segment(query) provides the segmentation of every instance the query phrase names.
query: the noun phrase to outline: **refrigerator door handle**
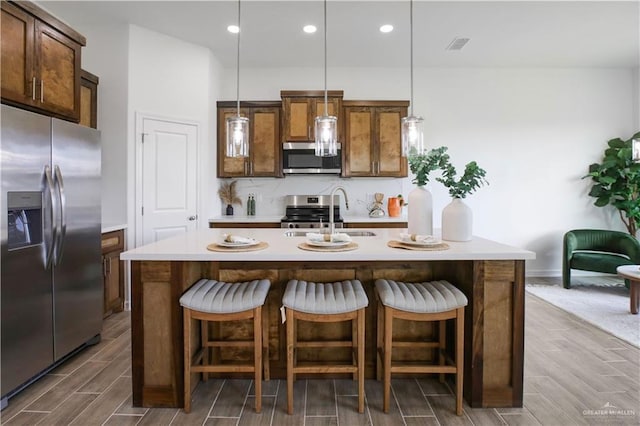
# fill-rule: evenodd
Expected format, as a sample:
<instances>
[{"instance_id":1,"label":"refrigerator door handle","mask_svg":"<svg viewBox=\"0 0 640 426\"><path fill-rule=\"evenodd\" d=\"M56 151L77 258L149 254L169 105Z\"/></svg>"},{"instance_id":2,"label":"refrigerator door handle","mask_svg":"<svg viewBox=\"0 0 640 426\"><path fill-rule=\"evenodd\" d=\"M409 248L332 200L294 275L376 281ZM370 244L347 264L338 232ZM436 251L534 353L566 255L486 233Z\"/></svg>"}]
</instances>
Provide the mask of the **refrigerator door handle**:
<instances>
[{"instance_id":1,"label":"refrigerator door handle","mask_svg":"<svg viewBox=\"0 0 640 426\"><path fill-rule=\"evenodd\" d=\"M44 239L45 245L45 269L49 269L52 265L53 255L57 238L57 200L54 191L54 184L51 172L50 166L46 165L44 168L45 186L46 186L45 190L49 197L49 205L51 209L50 211L46 211L45 214L48 214L51 228L51 238L49 242L46 238ZM45 232L45 237L49 233Z\"/></svg>"},{"instance_id":2,"label":"refrigerator door handle","mask_svg":"<svg viewBox=\"0 0 640 426\"><path fill-rule=\"evenodd\" d=\"M56 246L55 248L54 265L58 265L61 261L64 245L64 241L66 234L66 201L63 178L59 167L57 164L54 168L56 189L57 189L60 208L60 229L58 233Z\"/></svg>"}]
</instances>

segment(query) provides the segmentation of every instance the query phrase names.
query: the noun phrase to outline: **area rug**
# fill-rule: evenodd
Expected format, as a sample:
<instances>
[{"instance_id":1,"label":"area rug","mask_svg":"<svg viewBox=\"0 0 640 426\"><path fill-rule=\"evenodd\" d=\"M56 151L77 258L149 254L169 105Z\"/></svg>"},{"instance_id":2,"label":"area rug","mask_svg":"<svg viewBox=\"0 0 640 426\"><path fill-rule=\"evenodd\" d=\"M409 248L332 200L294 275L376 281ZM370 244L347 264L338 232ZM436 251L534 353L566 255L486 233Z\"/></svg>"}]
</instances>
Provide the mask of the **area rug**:
<instances>
[{"instance_id":1,"label":"area rug","mask_svg":"<svg viewBox=\"0 0 640 426\"><path fill-rule=\"evenodd\" d=\"M594 325L635 346L640 348L640 315L631 315L629 308L629 293L621 279L603 276L601 277L573 277L571 289L563 289L560 278L543 278L527 277L526 282L526 291Z\"/></svg>"}]
</instances>

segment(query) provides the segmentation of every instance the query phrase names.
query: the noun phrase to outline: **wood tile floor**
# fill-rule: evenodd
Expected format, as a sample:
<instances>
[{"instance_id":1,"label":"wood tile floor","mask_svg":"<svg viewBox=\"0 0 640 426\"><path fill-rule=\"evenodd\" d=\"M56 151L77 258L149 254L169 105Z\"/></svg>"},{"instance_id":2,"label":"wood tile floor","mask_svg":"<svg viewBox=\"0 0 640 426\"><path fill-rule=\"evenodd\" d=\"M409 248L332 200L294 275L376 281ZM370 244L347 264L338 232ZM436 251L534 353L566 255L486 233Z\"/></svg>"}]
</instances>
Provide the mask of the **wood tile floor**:
<instances>
[{"instance_id":1,"label":"wood tile floor","mask_svg":"<svg viewBox=\"0 0 640 426\"><path fill-rule=\"evenodd\" d=\"M454 400L449 389L432 378L393 380L392 408L389 414L381 413L382 397L381 383L371 380L366 381L366 407L364 415L356 414L357 398L354 382L347 380L298 380L295 386L295 415L286 415L286 385L284 381L273 380L264 384L263 411L259 416L254 412L253 390L251 380L211 380L199 385L193 397L192 412L188 415L177 409L150 409L131 407L130 316L126 312L106 319L101 343L80 353L10 400L9 405L1 414L0 423L8 425L221 425L294 425L299 426L334 425L502 425L527 425L640 424L640 350L576 318L533 296L526 294L525 389L523 408L492 409L472 409L466 406L463 417L454 416Z\"/></svg>"}]
</instances>

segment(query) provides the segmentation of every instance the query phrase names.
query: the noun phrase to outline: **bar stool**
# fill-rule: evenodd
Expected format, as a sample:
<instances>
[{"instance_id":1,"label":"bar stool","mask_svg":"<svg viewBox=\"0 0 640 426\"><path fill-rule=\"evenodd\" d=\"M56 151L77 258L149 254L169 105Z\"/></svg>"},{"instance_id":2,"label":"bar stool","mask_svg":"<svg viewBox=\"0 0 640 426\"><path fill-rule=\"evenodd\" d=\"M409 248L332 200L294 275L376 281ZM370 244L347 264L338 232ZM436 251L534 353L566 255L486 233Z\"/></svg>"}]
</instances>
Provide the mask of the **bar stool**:
<instances>
[{"instance_id":1,"label":"bar stool","mask_svg":"<svg viewBox=\"0 0 640 426\"><path fill-rule=\"evenodd\" d=\"M447 281L439 281L416 283L406 283L383 279L378 279L375 283L377 306L377 380L383 375L383 412L388 412L389 408L391 373L440 373L440 382L444 382L444 373L456 374L456 415L462 415L462 400L464 345L464 307L468 302L466 297L462 292ZM415 321L439 321L438 341L414 342L393 340L393 318ZM417 348L429 347L438 349L438 365L420 365L396 363L392 364L392 347ZM446 346L445 326L448 319L455 319L455 360L447 359L451 365L445 365L445 358L449 358L445 352Z\"/></svg>"},{"instance_id":2,"label":"bar stool","mask_svg":"<svg viewBox=\"0 0 640 426\"><path fill-rule=\"evenodd\" d=\"M287 414L293 414L293 390L294 374L299 373L353 373L353 379L358 381L358 413L364 413L364 392L365 308L368 304L368 300L361 282L357 280L348 280L332 283L318 283L295 280L289 280L283 298L283 304L286 309L287 374ZM352 327L352 340L298 341L296 324L297 320L313 322L336 322L351 321ZM332 364L319 364L301 366L297 365L297 348L309 348L312 347L351 347L353 352L353 363L340 365Z\"/></svg>"},{"instance_id":3,"label":"bar stool","mask_svg":"<svg viewBox=\"0 0 640 426\"><path fill-rule=\"evenodd\" d=\"M184 412L189 413L191 409L191 373L196 372L202 373L203 382L207 380L208 373L253 372L255 381L255 411L261 412L263 349L265 353L264 357L265 379L269 380L268 327L266 314L263 322L263 307L271 282L265 279L246 282L230 283L213 280L201 279L184 293L180 299L180 303L183 308L184 328ZM207 322L235 321L253 319L253 340L217 341L209 338ZM210 365L207 351L215 347L254 347L254 364ZM196 353L192 355L192 319L201 321L201 344Z\"/></svg>"}]
</instances>

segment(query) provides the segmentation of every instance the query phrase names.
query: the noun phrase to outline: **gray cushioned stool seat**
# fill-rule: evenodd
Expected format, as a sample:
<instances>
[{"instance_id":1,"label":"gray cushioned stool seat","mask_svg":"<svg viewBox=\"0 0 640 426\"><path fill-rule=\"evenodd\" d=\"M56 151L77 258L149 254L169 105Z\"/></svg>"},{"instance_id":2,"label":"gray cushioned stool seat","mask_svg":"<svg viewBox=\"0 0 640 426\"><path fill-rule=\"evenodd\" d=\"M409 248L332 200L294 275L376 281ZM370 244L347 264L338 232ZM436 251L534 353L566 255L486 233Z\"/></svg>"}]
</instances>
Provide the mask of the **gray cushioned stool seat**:
<instances>
[{"instance_id":1,"label":"gray cushioned stool seat","mask_svg":"<svg viewBox=\"0 0 640 426\"><path fill-rule=\"evenodd\" d=\"M181 296L180 301L181 306L197 311L211 313L231 313L240 312L256 308L264 304L270 285L270 281L265 279L236 283L230 283L213 280L201 279L186 292Z\"/></svg>"},{"instance_id":2,"label":"gray cushioned stool seat","mask_svg":"<svg viewBox=\"0 0 640 426\"><path fill-rule=\"evenodd\" d=\"M283 298L283 305L288 308L302 312L316 314L337 314L355 311L368 306L368 299L360 280L346 280L341 282L329 283L318 283L299 280L290 280L287 285Z\"/></svg>"},{"instance_id":3,"label":"gray cushioned stool seat","mask_svg":"<svg viewBox=\"0 0 640 426\"><path fill-rule=\"evenodd\" d=\"M428 313L443 312L465 306L469 303L464 294L450 283L444 280L418 283L410 283L398 282L391 280L379 279L374 283L381 301L385 305L399 310L418 313Z\"/></svg>"}]
</instances>

